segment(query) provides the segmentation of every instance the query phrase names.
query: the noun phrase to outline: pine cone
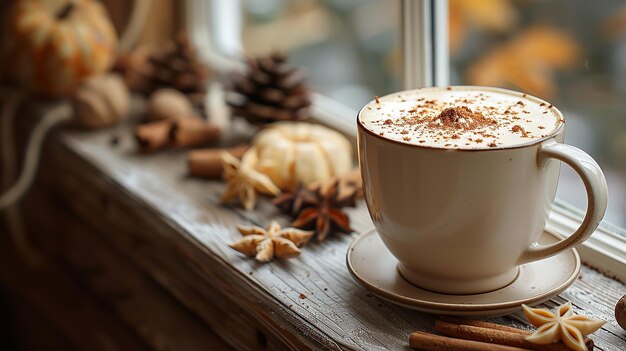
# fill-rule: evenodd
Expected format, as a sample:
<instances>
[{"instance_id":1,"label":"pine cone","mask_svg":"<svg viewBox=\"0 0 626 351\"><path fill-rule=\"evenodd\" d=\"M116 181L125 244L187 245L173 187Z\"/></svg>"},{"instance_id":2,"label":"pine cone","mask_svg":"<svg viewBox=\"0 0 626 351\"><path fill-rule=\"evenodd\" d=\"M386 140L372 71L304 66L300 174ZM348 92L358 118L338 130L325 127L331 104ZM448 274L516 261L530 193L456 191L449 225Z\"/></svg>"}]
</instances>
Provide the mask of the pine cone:
<instances>
[{"instance_id":1,"label":"pine cone","mask_svg":"<svg viewBox=\"0 0 626 351\"><path fill-rule=\"evenodd\" d=\"M168 43L159 50L151 53L147 59L147 68L141 71L142 81L135 87L143 94L148 95L161 88L171 88L179 91L189 96L190 99L195 102L201 102L206 94L207 82L209 75L209 68L199 60L196 52L190 43L187 34L183 32L178 35L174 41Z\"/></svg>"},{"instance_id":2,"label":"pine cone","mask_svg":"<svg viewBox=\"0 0 626 351\"><path fill-rule=\"evenodd\" d=\"M286 62L285 56L276 53L269 56L248 60L248 72L244 74L235 74L233 88L236 94L228 99L227 103L231 107L233 115L246 118L252 124L261 125L279 121L304 119L308 114L308 109L311 104L309 90L305 83L306 77L306 72L300 68L289 66Z\"/></svg>"}]
</instances>

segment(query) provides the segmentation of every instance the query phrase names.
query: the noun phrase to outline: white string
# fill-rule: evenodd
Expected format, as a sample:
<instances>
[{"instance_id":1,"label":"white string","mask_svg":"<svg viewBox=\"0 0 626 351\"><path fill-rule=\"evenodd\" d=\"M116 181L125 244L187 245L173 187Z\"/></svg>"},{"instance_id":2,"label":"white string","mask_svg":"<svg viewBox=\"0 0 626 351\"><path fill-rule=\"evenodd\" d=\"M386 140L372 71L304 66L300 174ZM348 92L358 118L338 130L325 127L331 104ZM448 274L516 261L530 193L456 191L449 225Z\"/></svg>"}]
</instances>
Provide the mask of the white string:
<instances>
[{"instance_id":1,"label":"white string","mask_svg":"<svg viewBox=\"0 0 626 351\"><path fill-rule=\"evenodd\" d=\"M22 93L19 89L17 92L8 93L8 97L2 110L0 125L2 124L0 132L3 135L1 140L2 144L3 176L1 189L9 187L15 175L15 156L13 150L14 141L12 132L15 112L23 97ZM32 247L26 237L20 212L18 206L12 206L6 209L6 219L8 228L14 244L17 250L31 267L37 267L41 261L41 258Z\"/></svg>"},{"instance_id":2,"label":"white string","mask_svg":"<svg viewBox=\"0 0 626 351\"><path fill-rule=\"evenodd\" d=\"M15 161L13 146L14 145L13 134L13 119L17 107L23 98L22 92L18 91L19 92L8 93L8 96L1 113L1 127L0 132L2 133L0 142L2 142L3 177L2 180L2 188L7 188L13 180L14 175Z\"/></svg>"},{"instance_id":3,"label":"white string","mask_svg":"<svg viewBox=\"0 0 626 351\"><path fill-rule=\"evenodd\" d=\"M18 92L9 92L3 108L0 122L2 126L0 130L2 134L2 146L3 173L1 189L9 187L15 175L15 156L11 148L6 145L14 145L13 135L11 132L13 129L13 117L17 108L23 96L19 90ZM36 254L31 254L33 251L29 243L24 234L23 224L18 206L14 206L6 209L6 223L16 248L29 263L35 264L39 261Z\"/></svg>"},{"instance_id":4,"label":"white string","mask_svg":"<svg viewBox=\"0 0 626 351\"><path fill-rule=\"evenodd\" d=\"M48 131L56 125L71 118L71 111L68 103L64 103L45 114L42 120L37 124L28 141L22 172L18 180L10 189L0 196L0 211L6 210L6 216L9 232L18 251L31 267L38 267L43 263L43 258L32 246L27 238L24 228L17 201L23 196L32 183L38 166L42 144ZM15 161L14 120L16 109L23 98L23 94L19 91L9 95L0 116L2 118L0 131L1 135L3 168L3 188L9 187L14 178L15 168Z\"/></svg>"},{"instance_id":5,"label":"white string","mask_svg":"<svg viewBox=\"0 0 626 351\"><path fill-rule=\"evenodd\" d=\"M0 197L0 212L5 211L9 230L17 249L31 266L38 266L43 259L32 247L27 239L19 211L18 202L25 194L32 184L38 167L43 143L48 132L55 126L72 118L72 111L70 105L66 102L59 105L47 112L31 133L26 148L25 157L21 173L17 181L11 187L11 183L14 179L16 166L15 157L14 118L17 108L24 96L19 89L17 92L10 93L0 114L0 151L2 156L3 166L1 170L3 174L0 190L8 188ZM127 27L120 40L120 49L130 50L136 43L147 17L151 0L135 0L133 11Z\"/></svg>"},{"instance_id":6,"label":"white string","mask_svg":"<svg viewBox=\"0 0 626 351\"><path fill-rule=\"evenodd\" d=\"M28 142L22 171L18 180L12 187L0 196L0 211L15 204L26 192L32 183L38 166L41 151L41 147L49 130L56 125L62 122L67 121L72 117L71 109L68 103L63 103L45 114L41 121L37 124L32 133ZM2 131L3 147L3 151L5 162L5 173L12 173L15 166L13 161L14 145L12 134L12 121L16 106L11 103L15 100L10 98L3 112L3 126Z\"/></svg>"},{"instance_id":7,"label":"white string","mask_svg":"<svg viewBox=\"0 0 626 351\"><path fill-rule=\"evenodd\" d=\"M6 211L7 224L17 250L21 252L23 256L31 266L36 266L43 260L30 245L25 234L18 206L18 202L25 194L32 184L38 167L43 143L47 134L54 126L72 118L72 112L68 103L63 103L46 113L40 122L36 125L29 138L26 148L25 157L21 173L17 181L11 187L11 183L14 179L16 166L15 153L14 126L14 117L18 106L24 97L22 92L20 90L9 94L0 114L0 152L2 156L2 182L0 189L6 191L0 195L0 212ZM125 30L121 37L119 46L123 50L130 50L136 43L145 23L149 10L151 0L135 0L132 14Z\"/></svg>"}]
</instances>

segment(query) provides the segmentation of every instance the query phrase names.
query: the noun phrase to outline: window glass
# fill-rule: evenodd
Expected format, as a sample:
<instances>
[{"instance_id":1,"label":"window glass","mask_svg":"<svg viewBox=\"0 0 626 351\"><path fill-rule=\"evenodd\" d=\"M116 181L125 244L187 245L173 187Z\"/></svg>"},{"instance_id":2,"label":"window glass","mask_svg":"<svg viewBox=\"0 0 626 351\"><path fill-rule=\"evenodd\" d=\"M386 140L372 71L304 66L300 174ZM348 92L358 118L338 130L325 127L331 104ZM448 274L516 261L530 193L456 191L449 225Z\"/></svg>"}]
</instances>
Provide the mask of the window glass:
<instances>
[{"instance_id":1,"label":"window glass","mask_svg":"<svg viewBox=\"0 0 626 351\"><path fill-rule=\"evenodd\" d=\"M449 17L451 72L451 84L468 84L498 86L526 92L550 101L565 114L567 122L566 142L579 147L592 155L603 168L609 184L609 207L605 219L622 227L626 226L626 3L621 0L480 0L449 0ZM357 110L375 95L382 95L399 89L400 60L398 47L399 1L377 0L250 0L243 2L245 21L243 36L246 54L253 55L279 50L288 53L293 63L307 68L310 74L310 83L317 90ZM586 203L585 193L577 176L564 165L557 197L583 209Z\"/></svg>"},{"instance_id":2,"label":"window glass","mask_svg":"<svg viewBox=\"0 0 626 351\"><path fill-rule=\"evenodd\" d=\"M309 72L309 81L314 89L357 110L375 96L398 90L399 72L400 66L397 45L397 25L399 21L399 2L384 0L250 0L243 2L245 18L243 36L243 44L247 55L265 54L275 50L287 52L292 63L306 68Z\"/></svg>"},{"instance_id":3,"label":"window glass","mask_svg":"<svg viewBox=\"0 0 626 351\"><path fill-rule=\"evenodd\" d=\"M626 2L617 0L601 0L592 2L581 0L520 1L502 0L470 1L466 0L450 0L450 45L452 65L452 83L499 86L527 92L549 101L559 108L566 117L566 142L584 150L598 161L605 173L609 186L609 207L605 219L622 227L626 226ZM585 208L586 198L582 184L577 175L567 167L563 166L557 197L580 208Z\"/></svg>"}]
</instances>

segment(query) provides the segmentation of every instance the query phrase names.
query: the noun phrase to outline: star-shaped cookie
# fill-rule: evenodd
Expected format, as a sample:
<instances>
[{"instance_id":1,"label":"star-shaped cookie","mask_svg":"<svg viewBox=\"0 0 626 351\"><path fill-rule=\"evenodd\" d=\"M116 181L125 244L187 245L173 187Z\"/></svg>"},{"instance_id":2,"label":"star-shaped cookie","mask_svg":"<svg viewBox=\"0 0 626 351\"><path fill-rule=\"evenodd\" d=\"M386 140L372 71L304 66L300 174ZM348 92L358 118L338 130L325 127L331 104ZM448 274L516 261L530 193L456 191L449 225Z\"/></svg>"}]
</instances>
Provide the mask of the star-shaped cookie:
<instances>
[{"instance_id":1,"label":"star-shaped cookie","mask_svg":"<svg viewBox=\"0 0 626 351\"><path fill-rule=\"evenodd\" d=\"M524 314L531 324L538 328L535 332L525 339L531 342L538 344L549 344L561 341L570 349L580 351L587 351L583 336L594 332L603 326L606 321L592 319L586 316L578 315L573 314L573 308L570 302L558 307L557 307L554 313L546 309L532 308L522 304Z\"/></svg>"}]
</instances>

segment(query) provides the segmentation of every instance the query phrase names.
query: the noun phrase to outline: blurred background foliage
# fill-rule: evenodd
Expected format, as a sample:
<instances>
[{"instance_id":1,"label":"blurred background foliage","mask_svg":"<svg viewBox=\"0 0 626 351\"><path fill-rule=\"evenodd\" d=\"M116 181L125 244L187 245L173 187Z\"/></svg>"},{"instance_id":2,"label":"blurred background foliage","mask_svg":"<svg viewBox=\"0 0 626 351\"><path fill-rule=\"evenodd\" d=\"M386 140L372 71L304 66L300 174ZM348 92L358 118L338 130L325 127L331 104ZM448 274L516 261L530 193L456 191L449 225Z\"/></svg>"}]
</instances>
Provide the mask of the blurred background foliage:
<instances>
[{"instance_id":1,"label":"blurred background foliage","mask_svg":"<svg viewBox=\"0 0 626 351\"><path fill-rule=\"evenodd\" d=\"M622 0L449 0L449 19L451 84L468 84L498 86L526 92L548 100L561 109L567 117L567 141L591 153L604 169L609 183L610 199L608 221L626 226L626 2ZM374 96L399 90L400 56L398 45L399 2L386 0L245 0L243 41L247 55L265 54L273 50L288 52L293 63L306 67L310 74L311 84L319 91L357 110ZM582 182L564 166L558 196L584 209L586 202Z\"/></svg>"}]
</instances>

